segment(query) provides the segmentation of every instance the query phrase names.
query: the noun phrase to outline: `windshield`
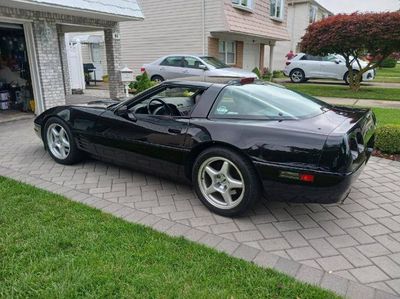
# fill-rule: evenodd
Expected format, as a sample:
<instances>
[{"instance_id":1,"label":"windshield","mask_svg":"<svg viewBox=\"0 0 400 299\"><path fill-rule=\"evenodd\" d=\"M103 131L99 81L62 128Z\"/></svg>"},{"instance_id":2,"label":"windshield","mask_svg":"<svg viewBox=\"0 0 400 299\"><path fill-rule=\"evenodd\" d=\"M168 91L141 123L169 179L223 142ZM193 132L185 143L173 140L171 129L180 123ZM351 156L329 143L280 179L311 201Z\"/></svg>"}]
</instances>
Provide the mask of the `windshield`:
<instances>
[{"instance_id":1,"label":"windshield","mask_svg":"<svg viewBox=\"0 0 400 299\"><path fill-rule=\"evenodd\" d=\"M200 57L203 61L212 66L218 69L225 68L229 68L229 66L224 63L216 58L215 57L205 56L204 57Z\"/></svg>"},{"instance_id":2,"label":"windshield","mask_svg":"<svg viewBox=\"0 0 400 299\"><path fill-rule=\"evenodd\" d=\"M239 86L229 86L225 88L219 96L210 114L215 117L230 118L255 119L292 119L309 118L321 114L329 109L329 105L316 99L287 89L283 87L260 83L262 84L251 84Z\"/></svg>"}]
</instances>

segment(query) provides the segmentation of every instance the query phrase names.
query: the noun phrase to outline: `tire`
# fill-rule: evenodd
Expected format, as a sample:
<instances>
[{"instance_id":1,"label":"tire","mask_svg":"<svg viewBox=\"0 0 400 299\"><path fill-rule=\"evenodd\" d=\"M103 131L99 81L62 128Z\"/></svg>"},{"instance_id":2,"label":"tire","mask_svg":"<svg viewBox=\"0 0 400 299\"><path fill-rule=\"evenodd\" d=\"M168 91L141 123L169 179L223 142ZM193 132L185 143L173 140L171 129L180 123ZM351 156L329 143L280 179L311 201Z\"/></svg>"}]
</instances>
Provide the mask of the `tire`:
<instances>
[{"instance_id":1,"label":"tire","mask_svg":"<svg viewBox=\"0 0 400 299\"><path fill-rule=\"evenodd\" d=\"M346 85L349 85L349 72L346 72L344 76L344 80ZM360 72L356 70L353 70L353 74L356 74ZM362 82L362 77L361 80Z\"/></svg>"},{"instance_id":2,"label":"tire","mask_svg":"<svg viewBox=\"0 0 400 299\"><path fill-rule=\"evenodd\" d=\"M306 80L304 71L300 69L293 69L290 74L290 78L293 83L302 83Z\"/></svg>"},{"instance_id":3,"label":"tire","mask_svg":"<svg viewBox=\"0 0 400 299\"><path fill-rule=\"evenodd\" d=\"M154 81L158 83L165 81L165 80L162 76L158 75L155 75L151 77L151 81Z\"/></svg>"},{"instance_id":4,"label":"tire","mask_svg":"<svg viewBox=\"0 0 400 299\"><path fill-rule=\"evenodd\" d=\"M259 178L253 165L249 160L232 150L221 147L212 147L200 153L194 163L192 175L192 180L196 194L205 206L213 212L223 216L237 216L244 213L247 210L260 198L261 190Z\"/></svg>"},{"instance_id":5,"label":"tire","mask_svg":"<svg viewBox=\"0 0 400 299\"><path fill-rule=\"evenodd\" d=\"M71 165L79 162L83 160L84 154L77 148L75 140L67 124L62 120L56 117L51 117L46 123L44 129L43 135L43 139L46 148L53 160L60 164L67 165ZM58 132L58 140L56 135L55 132Z\"/></svg>"}]
</instances>

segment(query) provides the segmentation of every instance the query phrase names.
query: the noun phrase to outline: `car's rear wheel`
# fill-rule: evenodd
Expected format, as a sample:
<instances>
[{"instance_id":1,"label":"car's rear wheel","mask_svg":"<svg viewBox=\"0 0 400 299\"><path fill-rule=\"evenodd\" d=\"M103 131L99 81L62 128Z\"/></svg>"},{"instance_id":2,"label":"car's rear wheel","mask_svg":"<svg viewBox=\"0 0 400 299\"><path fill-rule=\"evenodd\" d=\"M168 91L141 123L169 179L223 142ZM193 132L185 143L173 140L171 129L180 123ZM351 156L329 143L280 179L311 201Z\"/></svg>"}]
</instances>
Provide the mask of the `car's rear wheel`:
<instances>
[{"instance_id":1,"label":"car's rear wheel","mask_svg":"<svg viewBox=\"0 0 400 299\"><path fill-rule=\"evenodd\" d=\"M290 78L293 83L301 83L306 81L304 80L306 80L304 71L300 69L294 69L290 74Z\"/></svg>"},{"instance_id":2,"label":"car's rear wheel","mask_svg":"<svg viewBox=\"0 0 400 299\"><path fill-rule=\"evenodd\" d=\"M197 194L202 203L212 211L223 216L236 216L243 213L254 204L260 196L260 185L258 176L251 162L232 150L220 147L213 147L202 152L197 158L194 164L192 176L192 181Z\"/></svg>"},{"instance_id":3,"label":"car's rear wheel","mask_svg":"<svg viewBox=\"0 0 400 299\"><path fill-rule=\"evenodd\" d=\"M75 141L71 132L68 126L65 122L60 119L54 117L49 119L46 123L43 137L48 151L50 155L56 162L61 164L68 165L74 164L82 160L84 155L77 147Z\"/></svg>"},{"instance_id":4,"label":"car's rear wheel","mask_svg":"<svg viewBox=\"0 0 400 299\"><path fill-rule=\"evenodd\" d=\"M156 81L154 82L160 83L166 80L161 76L159 75L155 75L151 77L151 81Z\"/></svg>"}]
</instances>

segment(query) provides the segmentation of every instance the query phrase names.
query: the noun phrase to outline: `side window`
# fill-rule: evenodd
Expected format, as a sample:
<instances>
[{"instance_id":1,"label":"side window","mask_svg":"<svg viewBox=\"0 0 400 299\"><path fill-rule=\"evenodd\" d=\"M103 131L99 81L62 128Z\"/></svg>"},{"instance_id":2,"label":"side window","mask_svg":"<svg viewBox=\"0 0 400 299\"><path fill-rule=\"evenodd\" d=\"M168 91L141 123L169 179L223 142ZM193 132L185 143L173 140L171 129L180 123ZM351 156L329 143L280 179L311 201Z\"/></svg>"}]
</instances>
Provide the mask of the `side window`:
<instances>
[{"instance_id":1,"label":"side window","mask_svg":"<svg viewBox=\"0 0 400 299\"><path fill-rule=\"evenodd\" d=\"M301 60L314 61L322 61L322 57L318 56L308 55L309 54L305 55L301 58Z\"/></svg>"},{"instance_id":2,"label":"side window","mask_svg":"<svg viewBox=\"0 0 400 299\"><path fill-rule=\"evenodd\" d=\"M151 95L136 103L131 107L129 109L136 114L149 114L148 104L151 102L150 106L150 110L151 114L156 115L164 115L166 111L165 110L161 102L153 99L158 99L166 103L174 113L173 116L186 116L190 114L190 113L201 96L204 90L196 87L188 86L176 86L172 87L168 87Z\"/></svg>"},{"instance_id":3,"label":"side window","mask_svg":"<svg viewBox=\"0 0 400 299\"><path fill-rule=\"evenodd\" d=\"M199 60L195 58L191 57L185 57L183 61L183 66L186 68L200 69L200 65L202 65L202 62Z\"/></svg>"},{"instance_id":4,"label":"side window","mask_svg":"<svg viewBox=\"0 0 400 299\"><path fill-rule=\"evenodd\" d=\"M338 60L336 56L334 55L327 55L329 56L322 57L322 61L332 62L336 62L334 61Z\"/></svg>"},{"instance_id":5,"label":"side window","mask_svg":"<svg viewBox=\"0 0 400 299\"><path fill-rule=\"evenodd\" d=\"M170 57L168 57L162 62L161 63L162 66L182 67L182 58L184 57L172 56Z\"/></svg>"}]
</instances>

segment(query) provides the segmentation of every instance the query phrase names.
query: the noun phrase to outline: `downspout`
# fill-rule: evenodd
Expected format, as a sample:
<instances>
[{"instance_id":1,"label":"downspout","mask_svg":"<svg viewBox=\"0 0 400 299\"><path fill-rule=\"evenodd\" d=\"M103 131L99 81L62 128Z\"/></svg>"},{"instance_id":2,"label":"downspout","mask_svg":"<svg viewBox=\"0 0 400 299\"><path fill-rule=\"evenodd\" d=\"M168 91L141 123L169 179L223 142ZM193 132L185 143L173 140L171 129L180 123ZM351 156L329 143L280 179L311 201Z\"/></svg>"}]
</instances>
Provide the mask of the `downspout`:
<instances>
[{"instance_id":1,"label":"downspout","mask_svg":"<svg viewBox=\"0 0 400 299\"><path fill-rule=\"evenodd\" d=\"M202 55L205 55L206 53L206 38L205 19L205 11L206 5L205 1L207 0L202 0Z\"/></svg>"},{"instance_id":2,"label":"downspout","mask_svg":"<svg viewBox=\"0 0 400 299\"><path fill-rule=\"evenodd\" d=\"M296 26L294 26L296 11L294 4L294 0L292 0L292 9L293 11L292 16L291 37L290 36L291 40L291 50L295 51L296 53L296 49L294 49L294 27Z\"/></svg>"}]
</instances>

